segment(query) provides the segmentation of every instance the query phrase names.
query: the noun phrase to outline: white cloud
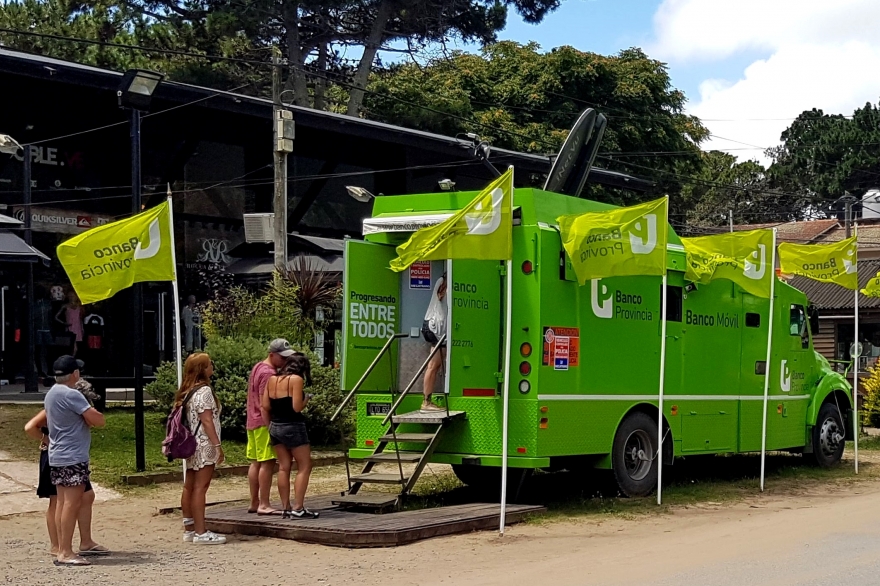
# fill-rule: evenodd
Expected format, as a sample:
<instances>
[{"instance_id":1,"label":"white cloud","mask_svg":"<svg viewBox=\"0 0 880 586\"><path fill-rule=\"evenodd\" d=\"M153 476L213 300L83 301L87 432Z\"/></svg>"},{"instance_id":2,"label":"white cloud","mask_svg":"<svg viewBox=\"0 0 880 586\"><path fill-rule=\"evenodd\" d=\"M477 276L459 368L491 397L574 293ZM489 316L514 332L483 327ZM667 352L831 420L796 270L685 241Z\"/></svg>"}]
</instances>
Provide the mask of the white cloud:
<instances>
[{"instance_id":1,"label":"white cloud","mask_svg":"<svg viewBox=\"0 0 880 586\"><path fill-rule=\"evenodd\" d=\"M819 108L828 113L851 114L855 108L880 99L880 35L876 34L880 20L880 3L876 0L839 0L835 2L804 0L665 0L655 15L656 42L651 53L669 62L673 69L684 68L697 61L721 63L726 59L743 52L765 51L769 56L749 65L738 80L708 79L701 84L699 100L693 100L689 111L703 119L713 134L744 143L765 147L778 144L781 132L789 125L790 119L811 108ZM760 150L741 150L745 145L715 138L705 144L704 148L728 149L742 159L753 158L768 162Z\"/></svg>"}]
</instances>

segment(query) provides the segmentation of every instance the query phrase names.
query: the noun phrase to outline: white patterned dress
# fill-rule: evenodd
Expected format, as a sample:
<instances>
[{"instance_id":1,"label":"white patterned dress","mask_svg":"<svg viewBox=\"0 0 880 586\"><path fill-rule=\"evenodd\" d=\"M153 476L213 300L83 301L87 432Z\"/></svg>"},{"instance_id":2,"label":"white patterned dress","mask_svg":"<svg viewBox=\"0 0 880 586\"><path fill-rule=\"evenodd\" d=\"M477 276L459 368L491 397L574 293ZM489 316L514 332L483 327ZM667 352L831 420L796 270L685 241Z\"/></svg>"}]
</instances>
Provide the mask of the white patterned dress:
<instances>
[{"instance_id":1,"label":"white patterned dress","mask_svg":"<svg viewBox=\"0 0 880 586\"><path fill-rule=\"evenodd\" d=\"M213 423L219 440L221 435L220 420L220 407L215 400L210 388L207 384L196 390L186 406L187 421L189 429L195 430L198 425L196 436L197 447L194 454L186 460L186 466L188 470L198 470L206 466L216 465L219 458L219 450L213 444L204 430L204 426L198 426L200 414L206 410L213 410Z\"/></svg>"}]
</instances>

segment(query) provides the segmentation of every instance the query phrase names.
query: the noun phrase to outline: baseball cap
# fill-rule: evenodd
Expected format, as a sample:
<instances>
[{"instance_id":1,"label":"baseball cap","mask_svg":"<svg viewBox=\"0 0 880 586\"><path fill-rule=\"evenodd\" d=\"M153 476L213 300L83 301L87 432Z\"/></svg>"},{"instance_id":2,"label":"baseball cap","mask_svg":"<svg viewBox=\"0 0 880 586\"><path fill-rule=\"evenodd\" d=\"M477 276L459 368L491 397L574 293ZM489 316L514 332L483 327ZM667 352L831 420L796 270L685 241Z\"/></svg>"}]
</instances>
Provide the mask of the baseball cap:
<instances>
[{"instance_id":1,"label":"baseball cap","mask_svg":"<svg viewBox=\"0 0 880 586\"><path fill-rule=\"evenodd\" d=\"M74 371L83 369L84 364L81 360L77 360L73 356L67 355L61 355L53 364L53 371L56 376L62 376L72 374Z\"/></svg>"},{"instance_id":2,"label":"baseball cap","mask_svg":"<svg viewBox=\"0 0 880 586\"><path fill-rule=\"evenodd\" d=\"M291 347L289 342L285 339L278 338L274 340L269 344L268 351L270 353L274 353L286 358L295 354L295 351Z\"/></svg>"}]
</instances>

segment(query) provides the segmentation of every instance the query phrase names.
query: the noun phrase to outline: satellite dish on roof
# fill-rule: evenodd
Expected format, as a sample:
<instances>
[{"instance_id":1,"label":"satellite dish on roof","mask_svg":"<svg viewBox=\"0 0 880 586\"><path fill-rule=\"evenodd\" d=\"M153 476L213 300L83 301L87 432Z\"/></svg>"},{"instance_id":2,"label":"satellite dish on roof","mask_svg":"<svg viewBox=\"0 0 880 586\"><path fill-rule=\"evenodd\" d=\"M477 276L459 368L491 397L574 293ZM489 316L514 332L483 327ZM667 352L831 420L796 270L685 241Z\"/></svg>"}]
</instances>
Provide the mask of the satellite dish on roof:
<instances>
[{"instance_id":1,"label":"satellite dish on roof","mask_svg":"<svg viewBox=\"0 0 880 586\"><path fill-rule=\"evenodd\" d=\"M544 190L579 197L585 185L600 145L607 123L606 118L590 107L582 112L569 134L554 162L544 186Z\"/></svg>"}]
</instances>

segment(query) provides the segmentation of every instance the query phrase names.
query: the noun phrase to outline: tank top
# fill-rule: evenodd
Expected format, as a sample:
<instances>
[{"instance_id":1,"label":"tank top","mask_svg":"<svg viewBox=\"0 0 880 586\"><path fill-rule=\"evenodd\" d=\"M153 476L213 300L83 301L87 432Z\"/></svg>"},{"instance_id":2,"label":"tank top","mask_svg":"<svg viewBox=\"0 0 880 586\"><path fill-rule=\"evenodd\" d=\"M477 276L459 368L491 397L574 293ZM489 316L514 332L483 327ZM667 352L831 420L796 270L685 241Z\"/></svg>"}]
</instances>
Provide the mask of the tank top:
<instances>
[{"instance_id":1,"label":"tank top","mask_svg":"<svg viewBox=\"0 0 880 586\"><path fill-rule=\"evenodd\" d=\"M285 396L274 398L270 396L270 405L271 411L270 415L272 423L286 423L305 422L305 418L302 414L295 411L292 398L289 394ZM284 379L277 378L275 382L275 388L277 391L280 381ZM285 381L284 385L288 385L288 381Z\"/></svg>"}]
</instances>

